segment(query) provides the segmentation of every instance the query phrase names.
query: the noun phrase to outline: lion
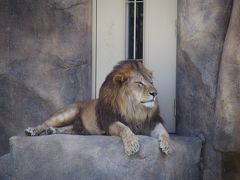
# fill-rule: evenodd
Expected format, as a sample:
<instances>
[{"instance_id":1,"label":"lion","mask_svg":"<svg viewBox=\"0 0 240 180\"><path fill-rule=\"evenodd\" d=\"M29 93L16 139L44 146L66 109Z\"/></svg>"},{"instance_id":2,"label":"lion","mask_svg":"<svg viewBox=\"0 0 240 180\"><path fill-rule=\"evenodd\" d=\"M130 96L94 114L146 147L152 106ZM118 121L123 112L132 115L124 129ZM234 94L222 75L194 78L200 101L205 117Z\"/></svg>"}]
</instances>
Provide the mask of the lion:
<instances>
[{"instance_id":1,"label":"lion","mask_svg":"<svg viewBox=\"0 0 240 180\"><path fill-rule=\"evenodd\" d=\"M142 61L126 60L118 63L107 76L100 89L99 98L94 100L76 102L61 109L54 114L42 124L35 127L28 127L25 131L26 135L31 136L36 136L44 133L48 135L51 134L80 134L103 135L103 134L115 136L119 136L122 140L125 152L128 155L132 155L136 153L141 149L137 135L148 135L152 137L157 138L159 142L159 146L163 153L170 154L172 151L169 134L163 125L163 121L159 114L159 105L157 97L157 91L153 84L153 76L151 71L144 67Z\"/></svg>"}]
</instances>

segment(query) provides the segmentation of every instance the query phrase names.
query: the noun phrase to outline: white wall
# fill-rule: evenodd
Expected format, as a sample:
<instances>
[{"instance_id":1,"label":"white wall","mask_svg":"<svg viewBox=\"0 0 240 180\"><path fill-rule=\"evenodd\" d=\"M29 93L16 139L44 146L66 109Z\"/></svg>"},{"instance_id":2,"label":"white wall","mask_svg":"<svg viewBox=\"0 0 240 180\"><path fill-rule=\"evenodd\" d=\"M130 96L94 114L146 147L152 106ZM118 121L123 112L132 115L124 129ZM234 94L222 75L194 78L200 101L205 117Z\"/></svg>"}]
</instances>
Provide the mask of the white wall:
<instances>
[{"instance_id":1,"label":"white wall","mask_svg":"<svg viewBox=\"0 0 240 180\"><path fill-rule=\"evenodd\" d=\"M97 9L96 14L96 32L95 36L96 42L95 41L96 46L95 53L95 70L96 74L95 79L95 94L98 98L98 93L102 83L106 76L119 61L125 59L125 2L122 0L96 0L95 4Z\"/></svg>"},{"instance_id":2,"label":"white wall","mask_svg":"<svg viewBox=\"0 0 240 180\"><path fill-rule=\"evenodd\" d=\"M146 66L153 71L155 78L154 83L157 88L159 93L160 107L160 111L163 118L165 120L167 129L171 132L175 132L175 107L174 109L176 86L176 38L175 25L177 17L177 0L145 0L145 52L144 57Z\"/></svg>"}]
</instances>

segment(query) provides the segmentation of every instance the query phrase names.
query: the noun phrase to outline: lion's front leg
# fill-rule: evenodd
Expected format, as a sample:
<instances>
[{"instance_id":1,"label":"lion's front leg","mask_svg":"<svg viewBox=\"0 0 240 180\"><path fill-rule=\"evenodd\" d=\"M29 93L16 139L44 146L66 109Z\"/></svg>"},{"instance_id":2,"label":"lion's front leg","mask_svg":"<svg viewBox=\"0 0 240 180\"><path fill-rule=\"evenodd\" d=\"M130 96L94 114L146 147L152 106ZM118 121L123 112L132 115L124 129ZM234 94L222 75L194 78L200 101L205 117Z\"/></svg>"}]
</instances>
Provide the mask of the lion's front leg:
<instances>
[{"instance_id":1,"label":"lion's front leg","mask_svg":"<svg viewBox=\"0 0 240 180\"><path fill-rule=\"evenodd\" d=\"M121 137L121 138L123 142L124 148L127 155L132 155L136 153L140 150L140 146L139 144L138 137L130 130L131 129L120 122L118 121L113 123L109 126L109 131L110 135L117 136Z\"/></svg>"},{"instance_id":2,"label":"lion's front leg","mask_svg":"<svg viewBox=\"0 0 240 180\"><path fill-rule=\"evenodd\" d=\"M152 131L150 135L153 137L158 139L159 141L159 146L162 151L166 154L170 154L172 152L172 148L170 143L170 139L169 135L167 131L162 124L163 123L157 123L155 127Z\"/></svg>"}]
</instances>

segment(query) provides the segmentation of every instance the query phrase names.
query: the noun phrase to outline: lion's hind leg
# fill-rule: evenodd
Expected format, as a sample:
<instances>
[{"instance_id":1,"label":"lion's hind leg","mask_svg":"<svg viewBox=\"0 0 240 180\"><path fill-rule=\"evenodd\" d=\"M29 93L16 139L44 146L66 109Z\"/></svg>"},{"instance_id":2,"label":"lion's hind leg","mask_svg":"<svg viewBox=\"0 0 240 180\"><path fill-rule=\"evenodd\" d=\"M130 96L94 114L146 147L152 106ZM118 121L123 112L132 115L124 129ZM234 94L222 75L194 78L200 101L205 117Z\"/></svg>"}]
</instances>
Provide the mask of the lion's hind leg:
<instances>
[{"instance_id":1,"label":"lion's hind leg","mask_svg":"<svg viewBox=\"0 0 240 180\"><path fill-rule=\"evenodd\" d=\"M54 114L47 120L42 124L37 126L38 127L29 127L25 129L25 134L28 136L38 136L49 128L52 127L61 127L72 124L79 113L79 109L77 104L73 104L61 109Z\"/></svg>"},{"instance_id":2,"label":"lion's hind leg","mask_svg":"<svg viewBox=\"0 0 240 180\"><path fill-rule=\"evenodd\" d=\"M24 131L27 136L37 136L38 134L37 129L33 127L29 127L24 130Z\"/></svg>"},{"instance_id":3,"label":"lion's hind leg","mask_svg":"<svg viewBox=\"0 0 240 180\"><path fill-rule=\"evenodd\" d=\"M71 135L79 134L73 127L73 125L67 125L69 126L60 127L56 128L58 127L50 127L45 130L45 134L47 135L58 134L73 134Z\"/></svg>"}]
</instances>

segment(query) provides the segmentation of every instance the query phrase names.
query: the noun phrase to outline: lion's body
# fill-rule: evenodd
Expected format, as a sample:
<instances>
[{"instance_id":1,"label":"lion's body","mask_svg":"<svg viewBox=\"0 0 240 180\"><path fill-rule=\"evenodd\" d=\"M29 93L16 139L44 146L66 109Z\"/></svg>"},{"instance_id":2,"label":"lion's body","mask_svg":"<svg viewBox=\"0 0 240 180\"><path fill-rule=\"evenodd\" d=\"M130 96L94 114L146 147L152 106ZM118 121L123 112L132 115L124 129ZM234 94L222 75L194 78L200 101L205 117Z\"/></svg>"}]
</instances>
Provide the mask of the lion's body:
<instances>
[{"instance_id":1,"label":"lion's body","mask_svg":"<svg viewBox=\"0 0 240 180\"><path fill-rule=\"evenodd\" d=\"M29 135L38 135L45 131L49 132L49 128L56 127L61 127L73 124L68 131L55 130L50 133L66 133L71 132L81 134L85 133L98 135L103 134L116 135L122 138L127 154L133 154L139 150L139 146L137 138L135 134L153 135L160 140L163 134L168 146L169 137L162 125L162 120L159 114L159 105L156 97L157 92L152 82L152 73L144 67L141 62L133 61L123 61L114 67L113 71L107 76L100 90L99 99L78 102L68 106L55 113L55 114L42 124L34 128L29 128L24 131Z\"/></svg>"}]
</instances>

